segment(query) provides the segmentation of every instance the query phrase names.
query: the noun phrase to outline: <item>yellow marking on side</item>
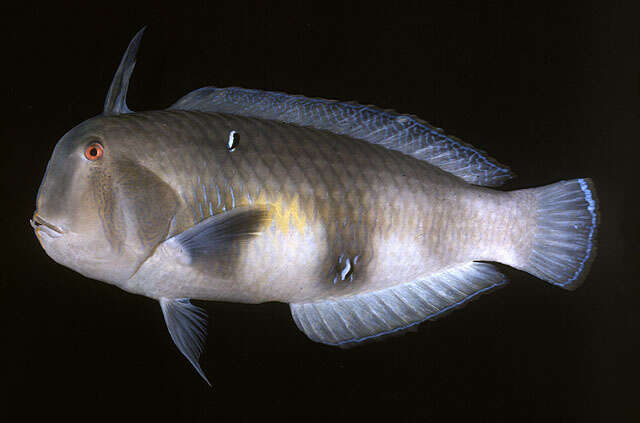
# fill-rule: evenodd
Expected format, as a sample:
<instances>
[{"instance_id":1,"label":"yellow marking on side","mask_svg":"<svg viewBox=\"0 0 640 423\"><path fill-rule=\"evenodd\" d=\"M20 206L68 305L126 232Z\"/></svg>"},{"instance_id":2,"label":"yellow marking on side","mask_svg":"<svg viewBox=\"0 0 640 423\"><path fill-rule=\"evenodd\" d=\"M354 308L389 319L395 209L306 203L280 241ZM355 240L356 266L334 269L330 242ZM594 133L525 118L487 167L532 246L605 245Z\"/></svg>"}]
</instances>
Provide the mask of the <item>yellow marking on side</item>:
<instances>
[{"instance_id":1,"label":"yellow marking on side","mask_svg":"<svg viewBox=\"0 0 640 423\"><path fill-rule=\"evenodd\" d=\"M297 193L290 199L283 195L278 195L269 202L263 190L257 199L253 200L253 206L265 206L268 211L268 217L269 221L274 222L278 230L286 234L291 230L295 229L300 232L304 232L308 223L307 217L302 207L300 199ZM242 201L242 206L248 206L248 202L246 200Z\"/></svg>"}]
</instances>

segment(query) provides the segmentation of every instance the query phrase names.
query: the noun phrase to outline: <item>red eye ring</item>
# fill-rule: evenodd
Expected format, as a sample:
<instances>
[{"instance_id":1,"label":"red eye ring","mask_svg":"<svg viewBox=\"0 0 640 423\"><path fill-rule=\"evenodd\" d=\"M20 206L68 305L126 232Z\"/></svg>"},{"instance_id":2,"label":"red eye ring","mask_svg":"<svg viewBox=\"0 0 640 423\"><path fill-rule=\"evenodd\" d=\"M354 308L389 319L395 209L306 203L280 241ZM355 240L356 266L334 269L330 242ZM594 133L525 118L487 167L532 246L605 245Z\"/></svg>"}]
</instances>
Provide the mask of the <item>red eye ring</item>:
<instances>
[{"instance_id":1,"label":"red eye ring","mask_svg":"<svg viewBox=\"0 0 640 423\"><path fill-rule=\"evenodd\" d=\"M92 161L98 160L103 155L104 151L104 150L103 146L99 143L95 142L86 147L85 152L84 154L86 159Z\"/></svg>"}]
</instances>

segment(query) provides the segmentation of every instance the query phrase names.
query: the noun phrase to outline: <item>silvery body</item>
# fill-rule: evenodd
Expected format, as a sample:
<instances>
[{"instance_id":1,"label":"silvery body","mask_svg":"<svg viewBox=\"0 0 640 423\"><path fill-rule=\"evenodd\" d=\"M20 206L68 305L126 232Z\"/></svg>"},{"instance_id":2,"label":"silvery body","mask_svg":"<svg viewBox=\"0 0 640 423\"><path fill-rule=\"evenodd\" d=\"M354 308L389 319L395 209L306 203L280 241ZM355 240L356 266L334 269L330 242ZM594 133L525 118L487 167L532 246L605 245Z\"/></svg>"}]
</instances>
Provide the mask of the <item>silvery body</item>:
<instances>
[{"instance_id":1,"label":"silvery body","mask_svg":"<svg viewBox=\"0 0 640 423\"><path fill-rule=\"evenodd\" d=\"M128 110L125 97L142 31L132 40L109 91L103 115L87 120L64 135L55 148L41 186L32 225L45 252L56 261L87 276L160 301L172 339L204 378L198 359L205 339L205 312L189 303L189 299L253 303L276 301L290 303L295 323L314 341L335 345L351 344L402 330L459 306L479 294L505 284L503 276L488 261L504 263L571 290L581 283L594 256L597 213L592 181L585 179L564 181L545 187L507 192L491 189L510 178L510 171L479 151L413 117L360 105L250 90L206 88L187 95L168 110L138 113Z\"/></svg>"}]
</instances>

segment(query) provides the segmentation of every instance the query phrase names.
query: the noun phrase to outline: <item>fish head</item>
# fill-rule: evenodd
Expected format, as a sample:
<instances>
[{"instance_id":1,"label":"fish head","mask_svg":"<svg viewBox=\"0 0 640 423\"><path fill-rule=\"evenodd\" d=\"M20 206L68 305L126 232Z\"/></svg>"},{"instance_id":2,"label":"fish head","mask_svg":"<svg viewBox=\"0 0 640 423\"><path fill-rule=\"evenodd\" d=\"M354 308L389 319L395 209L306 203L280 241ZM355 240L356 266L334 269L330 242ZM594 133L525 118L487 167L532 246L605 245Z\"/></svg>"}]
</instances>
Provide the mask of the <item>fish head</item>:
<instances>
[{"instance_id":1,"label":"fish head","mask_svg":"<svg viewBox=\"0 0 640 423\"><path fill-rule=\"evenodd\" d=\"M145 139L126 125L127 116L115 117L100 116L84 122L66 133L57 144L50 159L37 195L36 208L31 223L38 239L47 254L55 261L88 277L118 285L125 283L168 233L178 205L177 196L172 188L146 166L151 159Z\"/></svg>"}]
</instances>

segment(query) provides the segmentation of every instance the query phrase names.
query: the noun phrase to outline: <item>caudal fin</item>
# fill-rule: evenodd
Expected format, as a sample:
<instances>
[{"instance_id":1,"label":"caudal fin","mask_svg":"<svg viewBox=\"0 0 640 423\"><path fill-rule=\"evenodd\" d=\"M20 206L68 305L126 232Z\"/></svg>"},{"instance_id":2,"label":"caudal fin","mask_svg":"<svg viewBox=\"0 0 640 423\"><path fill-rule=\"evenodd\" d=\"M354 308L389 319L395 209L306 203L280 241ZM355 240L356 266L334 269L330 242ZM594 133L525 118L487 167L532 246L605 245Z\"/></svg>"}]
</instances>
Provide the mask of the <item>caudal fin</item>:
<instances>
[{"instance_id":1,"label":"caudal fin","mask_svg":"<svg viewBox=\"0 0 640 423\"><path fill-rule=\"evenodd\" d=\"M531 253L522 269L544 280L569 290L577 288L583 281L595 256L596 248L596 235L598 220L598 210L594 187L590 179L586 178L559 182L532 190L537 198L536 227Z\"/></svg>"}]
</instances>

